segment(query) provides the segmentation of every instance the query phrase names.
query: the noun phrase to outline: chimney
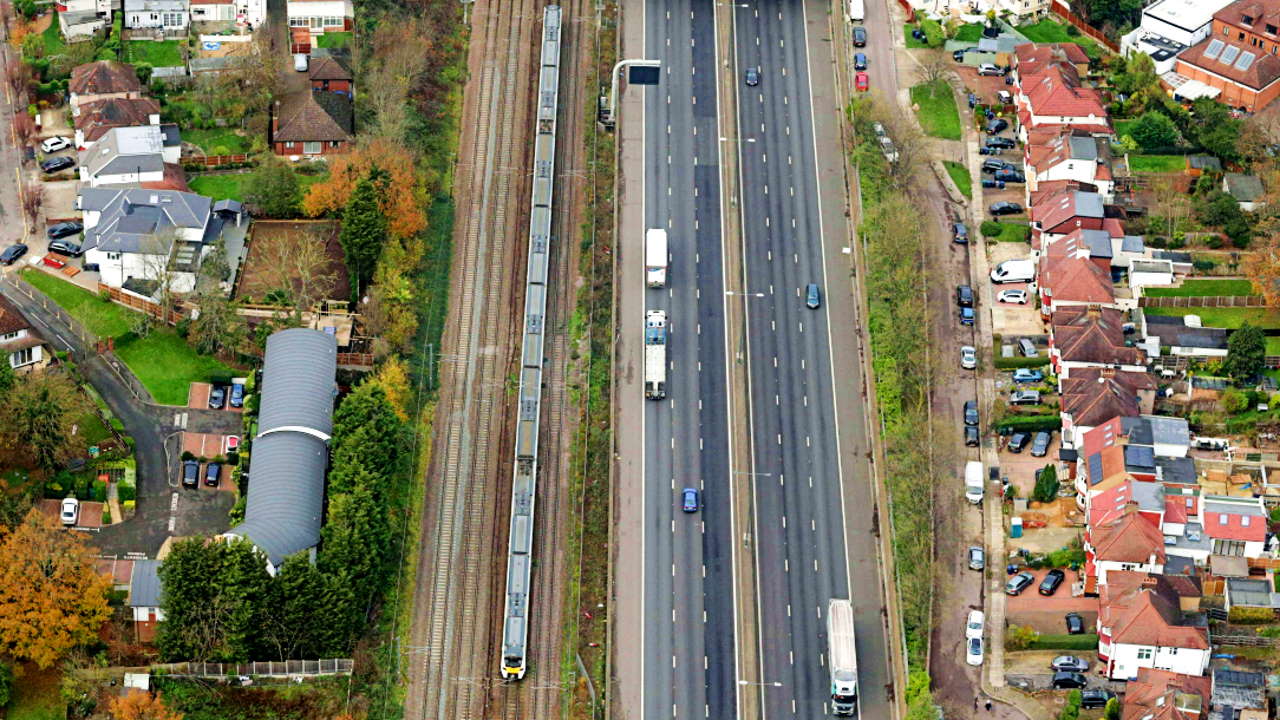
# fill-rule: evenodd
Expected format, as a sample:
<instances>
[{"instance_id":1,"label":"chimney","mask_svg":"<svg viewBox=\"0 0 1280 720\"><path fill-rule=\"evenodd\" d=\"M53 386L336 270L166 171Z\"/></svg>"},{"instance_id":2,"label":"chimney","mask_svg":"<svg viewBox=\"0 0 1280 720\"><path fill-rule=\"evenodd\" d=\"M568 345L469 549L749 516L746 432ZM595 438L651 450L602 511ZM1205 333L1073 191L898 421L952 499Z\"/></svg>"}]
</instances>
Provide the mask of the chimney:
<instances>
[{"instance_id":1,"label":"chimney","mask_svg":"<svg viewBox=\"0 0 1280 720\"><path fill-rule=\"evenodd\" d=\"M1100 374L1100 382L1104 379L1114 379L1116 376L1116 369L1111 367L1106 368L1102 368Z\"/></svg>"}]
</instances>

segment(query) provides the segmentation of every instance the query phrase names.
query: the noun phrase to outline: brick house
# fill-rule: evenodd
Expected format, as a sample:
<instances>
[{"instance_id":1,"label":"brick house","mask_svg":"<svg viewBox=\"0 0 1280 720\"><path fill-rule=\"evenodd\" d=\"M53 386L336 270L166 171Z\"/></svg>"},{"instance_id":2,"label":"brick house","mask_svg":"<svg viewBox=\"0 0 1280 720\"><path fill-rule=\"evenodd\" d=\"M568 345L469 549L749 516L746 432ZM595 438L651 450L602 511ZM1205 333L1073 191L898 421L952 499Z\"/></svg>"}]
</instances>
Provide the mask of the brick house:
<instances>
[{"instance_id":1,"label":"brick house","mask_svg":"<svg viewBox=\"0 0 1280 720\"><path fill-rule=\"evenodd\" d=\"M1214 97L1229 106L1251 112L1257 112L1272 102L1280 92L1280 5L1256 0L1239 0L1214 13L1209 37L1177 56L1173 75L1162 76L1165 85L1187 100L1202 96Z\"/></svg>"},{"instance_id":2,"label":"brick house","mask_svg":"<svg viewBox=\"0 0 1280 720\"><path fill-rule=\"evenodd\" d=\"M1150 668L1139 668L1136 678L1127 684L1121 720L1195 720L1206 716L1210 694L1210 679Z\"/></svg>"},{"instance_id":3,"label":"brick house","mask_svg":"<svg viewBox=\"0 0 1280 720\"><path fill-rule=\"evenodd\" d=\"M155 100L148 98L112 98L88 103L82 106L80 115L75 118L75 126L74 139L76 147L81 150L88 150L112 128L160 125L160 107Z\"/></svg>"},{"instance_id":4,"label":"brick house","mask_svg":"<svg viewBox=\"0 0 1280 720\"><path fill-rule=\"evenodd\" d=\"M82 104L111 99L137 99L142 97L142 87L133 66L115 61L98 61L78 66L73 69L68 87L73 117L79 117Z\"/></svg>"},{"instance_id":5,"label":"brick house","mask_svg":"<svg viewBox=\"0 0 1280 720\"><path fill-rule=\"evenodd\" d=\"M349 97L353 97L353 74L343 61L333 56L314 56L310 58L308 77L312 91L340 93Z\"/></svg>"},{"instance_id":6,"label":"brick house","mask_svg":"<svg viewBox=\"0 0 1280 720\"><path fill-rule=\"evenodd\" d=\"M1201 677L1208 667L1211 651L1208 628L1185 614L1180 595L1170 583L1162 582L1160 576L1150 576L1135 572L1116 572L1102 588L1098 626L1099 644L1098 651L1099 659L1106 664L1106 676L1116 680L1135 680L1143 667Z\"/></svg>"},{"instance_id":7,"label":"brick house","mask_svg":"<svg viewBox=\"0 0 1280 720\"><path fill-rule=\"evenodd\" d=\"M45 367L50 363L52 356L44 341L25 317L9 299L0 294L0 360L5 362L18 374L30 373Z\"/></svg>"},{"instance_id":8,"label":"brick house","mask_svg":"<svg viewBox=\"0 0 1280 720\"><path fill-rule=\"evenodd\" d=\"M347 153L350 149L354 133L354 115L351 97L340 93L319 91L292 93L276 105L272 120L271 142L274 154L289 157L318 156Z\"/></svg>"},{"instance_id":9,"label":"brick house","mask_svg":"<svg viewBox=\"0 0 1280 720\"><path fill-rule=\"evenodd\" d=\"M1035 192L1041 182L1059 180L1073 180L1092 185L1106 198L1111 198L1114 182L1110 159L1109 144L1085 132L1072 130L1060 131L1056 127L1046 130L1037 129L1028 133L1028 142L1025 149L1025 169L1028 193Z\"/></svg>"}]
</instances>

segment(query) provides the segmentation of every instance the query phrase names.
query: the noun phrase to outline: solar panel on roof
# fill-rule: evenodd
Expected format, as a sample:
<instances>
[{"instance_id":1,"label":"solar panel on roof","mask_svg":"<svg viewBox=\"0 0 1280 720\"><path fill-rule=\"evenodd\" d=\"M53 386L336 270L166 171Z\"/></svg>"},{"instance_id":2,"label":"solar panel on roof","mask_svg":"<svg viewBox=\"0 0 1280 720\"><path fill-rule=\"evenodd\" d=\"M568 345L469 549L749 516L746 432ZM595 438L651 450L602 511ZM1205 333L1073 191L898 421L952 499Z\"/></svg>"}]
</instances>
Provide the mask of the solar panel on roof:
<instances>
[{"instance_id":1,"label":"solar panel on roof","mask_svg":"<svg viewBox=\"0 0 1280 720\"><path fill-rule=\"evenodd\" d=\"M1246 51L1242 53L1238 59L1234 64L1235 68L1242 71L1246 71L1249 69L1256 57L1254 53Z\"/></svg>"},{"instance_id":2,"label":"solar panel on roof","mask_svg":"<svg viewBox=\"0 0 1280 720\"><path fill-rule=\"evenodd\" d=\"M1213 39L1209 44L1204 53L1204 57L1211 59L1216 59L1222 51L1225 46L1225 43L1218 39Z\"/></svg>"},{"instance_id":3,"label":"solar panel on roof","mask_svg":"<svg viewBox=\"0 0 1280 720\"><path fill-rule=\"evenodd\" d=\"M1219 61L1224 64L1230 64L1235 61L1236 58L1240 51L1238 47L1229 45L1225 48L1220 57Z\"/></svg>"}]
</instances>

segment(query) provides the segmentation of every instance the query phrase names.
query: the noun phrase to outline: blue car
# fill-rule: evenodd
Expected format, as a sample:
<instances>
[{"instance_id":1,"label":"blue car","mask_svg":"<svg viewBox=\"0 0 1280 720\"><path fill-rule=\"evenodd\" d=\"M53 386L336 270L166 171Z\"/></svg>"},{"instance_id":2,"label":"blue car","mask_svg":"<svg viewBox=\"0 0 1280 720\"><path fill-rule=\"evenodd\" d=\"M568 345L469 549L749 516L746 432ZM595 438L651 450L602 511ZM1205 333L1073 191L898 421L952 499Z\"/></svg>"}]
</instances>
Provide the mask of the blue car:
<instances>
[{"instance_id":1,"label":"blue car","mask_svg":"<svg viewBox=\"0 0 1280 720\"><path fill-rule=\"evenodd\" d=\"M1042 371L1034 369L1024 368L1019 368L1014 371L1013 376L1013 381L1017 383L1029 383L1040 382L1044 380L1044 375Z\"/></svg>"},{"instance_id":2,"label":"blue car","mask_svg":"<svg viewBox=\"0 0 1280 720\"><path fill-rule=\"evenodd\" d=\"M231 386L229 401L231 407L239 408L243 406L244 390L243 384L237 383L233 383Z\"/></svg>"},{"instance_id":3,"label":"blue car","mask_svg":"<svg viewBox=\"0 0 1280 720\"><path fill-rule=\"evenodd\" d=\"M682 493L682 510L687 513L697 512L700 506L698 489L692 488L685 488Z\"/></svg>"},{"instance_id":4,"label":"blue car","mask_svg":"<svg viewBox=\"0 0 1280 720\"><path fill-rule=\"evenodd\" d=\"M974 310L970 307L962 307L960 310L960 321L962 325L972 326L974 323Z\"/></svg>"}]
</instances>

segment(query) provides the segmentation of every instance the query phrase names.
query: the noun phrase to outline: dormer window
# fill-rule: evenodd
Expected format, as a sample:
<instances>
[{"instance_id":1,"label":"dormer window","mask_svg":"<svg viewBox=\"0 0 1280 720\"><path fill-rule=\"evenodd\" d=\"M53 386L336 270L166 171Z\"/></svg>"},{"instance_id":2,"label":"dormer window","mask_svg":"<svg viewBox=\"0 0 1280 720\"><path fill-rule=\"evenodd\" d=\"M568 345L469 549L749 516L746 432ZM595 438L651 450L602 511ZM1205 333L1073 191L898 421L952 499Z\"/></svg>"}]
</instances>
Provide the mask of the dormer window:
<instances>
[{"instance_id":1,"label":"dormer window","mask_svg":"<svg viewBox=\"0 0 1280 720\"><path fill-rule=\"evenodd\" d=\"M1242 15L1242 23L1248 26L1252 26L1255 19L1248 15Z\"/></svg>"},{"instance_id":2,"label":"dormer window","mask_svg":"<svg viewBox=\"0 0 1280 720\"><path fill-rule=\"evenodd\" d=\"M1278 30L1276 25L1268 23L1265 27L1265 31L1267 34L1276 35Z\"/></svg>"}]
</instances>

